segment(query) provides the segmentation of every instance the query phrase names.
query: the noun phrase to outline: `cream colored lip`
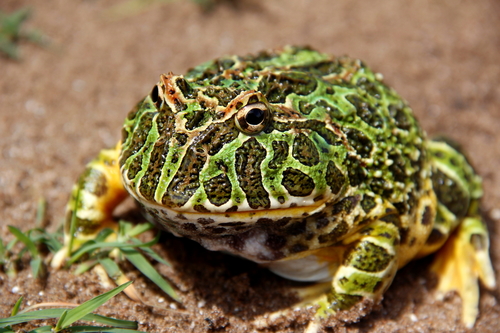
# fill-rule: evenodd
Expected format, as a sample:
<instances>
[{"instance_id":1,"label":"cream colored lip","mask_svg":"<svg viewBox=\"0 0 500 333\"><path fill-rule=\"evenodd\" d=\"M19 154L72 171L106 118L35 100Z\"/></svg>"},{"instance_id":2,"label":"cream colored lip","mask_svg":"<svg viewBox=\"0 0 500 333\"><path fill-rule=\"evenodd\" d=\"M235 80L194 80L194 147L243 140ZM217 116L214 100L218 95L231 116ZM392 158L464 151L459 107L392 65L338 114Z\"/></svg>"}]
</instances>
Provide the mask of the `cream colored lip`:
<instances>
[{"instance_id":1,"label":"cream colored lip","mask_svg":"<svg viewBox=\"0 0 500 333\"><path fill-rule=\"evenodd\" d=\"M181 222L186 222L195 221L199 219L212 219L219 223L222 222L232 222L236 221L247 222L254 222L262 218L274 220L278 220L285 217L296 218L301 218L309 216L324 209L325 205L325 201L318 201L315 205L270 209L246 211L226 212L209 212L187 211L179 211L166 207L148 203L146 205L159 210L169 218Z\"/></svg>"}]
</instances>

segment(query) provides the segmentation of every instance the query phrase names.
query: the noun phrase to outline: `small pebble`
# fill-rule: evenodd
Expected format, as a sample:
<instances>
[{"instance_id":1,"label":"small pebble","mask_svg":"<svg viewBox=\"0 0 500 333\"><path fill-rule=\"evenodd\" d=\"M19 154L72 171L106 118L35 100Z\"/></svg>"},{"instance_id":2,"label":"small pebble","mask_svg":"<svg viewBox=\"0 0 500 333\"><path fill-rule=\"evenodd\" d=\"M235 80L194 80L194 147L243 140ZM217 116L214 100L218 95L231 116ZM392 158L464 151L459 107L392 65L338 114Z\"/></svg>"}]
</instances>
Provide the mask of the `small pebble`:
<instances>
[{"instance_id":1,"label":"small pebble","mask_svg":"<svg viewBox=\"0 0 500 333\"><path fill-rule=\"evenodd\" d=\"M11 292L16 294L20 292L20 287L18 286L14 286L11 291Z\"/></svg>"},{"instance_id":2,"label":"small pebble","mask_svg":"<svg viewBox=\"0 0 500 333\"><path fill-rule=\"evenodd\" d=\"M490 214L491 218L496 220L500 220L500 208L495 208L491 210Z\"/></svg>"},{"instance_id":3,"label":"small pebble","mask_svg":"<svg viewBox=\"0 0 500 333\"><path fill-rule=\"evenodd\" d=\"M411 321L413 322L417 322L418 321L418 317L414 314L410 314L409 316Z\"/></svg>"}]
</instances>

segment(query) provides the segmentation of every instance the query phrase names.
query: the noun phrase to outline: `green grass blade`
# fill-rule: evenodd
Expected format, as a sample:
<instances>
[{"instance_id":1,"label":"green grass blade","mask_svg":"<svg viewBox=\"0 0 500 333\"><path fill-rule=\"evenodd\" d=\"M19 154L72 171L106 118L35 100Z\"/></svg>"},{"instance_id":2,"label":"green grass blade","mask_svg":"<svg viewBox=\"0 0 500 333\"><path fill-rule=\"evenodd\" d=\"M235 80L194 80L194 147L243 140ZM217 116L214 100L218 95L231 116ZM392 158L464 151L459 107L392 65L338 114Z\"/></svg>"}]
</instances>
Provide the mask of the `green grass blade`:
<instances>
[{"instance_id":1,"label":"green grass blade","mask_svg":"<svg viewBox=\"0 0 500 333\"><path fill-rule=\"evenodd\" d=\"M33 320L40 320L47 319L56 318L60 317L64 310L68 309L45 309L41 310L32 312L18 313L17 315L5 318L0 318L0 328L3 328L7 326L14 325L26 322Z\"/></svg>"},{"instance_id":2,"label":"green grass blade","mask_svg":"<svg viewBox=\"0 0 500 333\"><path fill-rule=\"evenodd\" d=\"M108 257L100 259L99 258L99 262L103 267L107 273L109 277L115 281L118 277L122 275L122 273L119 267L113 260Z\"/></svg>"},{"instance_id":3,"label":"green grass blade","mask_svg":"<svg viewBox=\"0 0 500 333\"><path fill-rule=\"evenodd\" d=\"M137 322L128 320L124 320L113 318L108 317L96 314L88 314L88 315L81 319L90 322L94 322L119 328L123 328L135 330L138 326Z\"/></svg>"},{"instance_id":4,"label":"green grass blade","mask_svg":"<svg viewBox=\"0 0 500 333\"><path fill-rule=\"evenodd\" d=\"M4 328L8 326L19 324L34 320L42 320L55 318L59 318L63 313L70 309L59 308L61 309L46 309L28 312L21 312L14 316L9 317L0 319L0 328ZM115 319L96 314L89 313L82 318L81 319L85 321L92 322L96 322L104 325L108 325L116 327L135 329L137 328L137 323L133 321Z\"/></svg>"},{"instance_id":5,"label":"green grass blade","mask_svg":"<svg viewBox=\"0 0 500 333\"><path fill-rule=\"evenodd\" d=\"M171 264L164 259L153 250L152 248L148 247L139 247L140 249L150 257L156 261L171 267ZM139 245L141 243L138 239L134 238L132 238L131 241L135 244ZM159 240L159 233L157 236Z\"/></svg>"},{"instance_id":6,"label":"green grass blade","mask_svg":"<svg viewBox=\"0 0 500 333\"><path fill-rule=\"evenodd\" d=\"M99 333L103 332L114 333L135 333L133 332L142 333L147 333L142 331L134 330L119 328L97 327L95 326L75 326L65 329L69 332L73 332L77 333L82 332L92 332Z\"/></svg>"},{"instance_id":7,"label":"green grass blade","mask_svg":"<svg viewBox=\"0 0 500 333\"><path fill-rule=\"evenodd\" d=\"M37 278L41 276L42 275L43 267L43 262L41 257L39 256L37 256L30 261L30 266L34 277Z\"/></svg>"},{"instance_id":8,"label":"green grass blade","mask_svg":"<svg viewBox=\"0 0 500 333\"><path fill-rule=\"evenodd\" d=\"M11 316L16 316L19 311L20 306L23 300L23 296L21 296L17 301L14 306L11 312Z\"/></svg>"},{"instance_id":9,"label":"green grass blade","mask_svg":"<svg viewBox=\"0 0 500 333\"><path fill-rule=\"evenodd\" d=\"M166 293L172 298L180 303L179 297L175 291L170 285L154 268L146 259L141 253L134 249L126 248L122 248L121 251L125 256L134 266L151 280Z\"/></svg>"},{"instance_id":10,"label":"green grass blade","mask_svg":"<svg viewBox=\"0 0 500 333\"><path fill-rule=\"evenodd\" d=\"M97 260L88 260L78 265L74 271L73 274L78 275L82 274L85 272L86 272L95 266L98 262Z\"/></svg>"},{"instance_id":11,"label":"green grass blade","mask_svg":"<svg viewBox=\"0 0 500 333\"><path fill-rule=\"evenodd\" d=\"M16 332L8 328L0 328L0 333L16 333Z\"/></svg>"},{"instance_id":12,"label":"green grass blade","mask_svg":"<svg viewBox=\"0 0 500 333\"><path fill-rule=\"evenodd\" d=\"M8 226L9 231L20 241L25 244L28 249L30 252L32 257L35 257L39 255L38 251L35 245L31 239L21 231L15 227L13 226Z\"/></svg>"},{"instance_id":13,"label":"green grass blade","mask_svg":"<svg viewBox=\"0 0 500 333\"><path fill-rule=\"evenodd\" d=\"M46 201L42 196L38 201L37 206L36 216L35 223L35 227L38 228L42 227L45 221L46 215L47 202Z\"/></svg>"},{"instance_id":14,"label":"green grass blade","mask_svg":"<svg viewBox=\"0 0 500 333\"><path fill-rule=\"evenodd\" d=\"M67 264L69 266L76 262L79 259L86 253L89 253L97 249L104 249L117 248L124 249L122 248L144 247L148 247L153 245L158 240L154 239L152 241L144 243L138 244L131 244L120 242L89 242L88 245L82 245L82 247L74 253L68 261Z\"/></svg>"},{"instance_id":15,"label":"green grass blade","mask_svg":"<svg viewBox=\"0 0 500 333\"><path fill-rule=\"evenodd\" d=\"M150 223L142 223L144 224L139 224L133 227L127 234L128 235L131 237L135 237L147 231L156 228Z\"/></svg>"},{"instance_id":16,"label":"green grass blade","mask_svg":"<svg viewBox=\"0 0 500 333\"><path fill-rule=\"evenodd\" d=\"M73 252L73 247L75 239L74 235L75 235L77 220L77 212L81 189L80 184L81 186L81 182L79 179L78 184L79 188L78 188L74 202L71 203L75 205L73 206L70 222L69 234L70 237L68 243L68 248L67 257L71 257L71 253ZM72 198L69 200L73 200Z\"/></svg>"},{"instance_id":17,"label":"green grass blade","mask_svg":"<svg viewBox=\"0 0 500 333\"><path fill-rule=\"evenodd\" d=\"M90 313L106 302L117 294L124 290L128 286L133 282L129 281L105 293L95 297L90 300L83 303L77 307L69 311L65 317L66 318L61 317L56 326L56 332L58 327L62 329L67 327L76 321L82 319L86 314Z\"/></svg>"},{"instance_id":18,"label":"green grass blade","mask_svg":"<svg viewBox=\"0 0 500 333\"><path fill-rule=\"evenodd\" d=\"M109 236L115 232L112 229L106 228L102 230L101 230L95 238L94 241L97 242L104 242L108 236Z\"/></svg>"},{"instance_id":19,"label":"green grass blade","mask_svg":"<svg viewBox=\"0 0 500 333\"><path fill-rule=\"evenodd\" d=\"M58 239L58 235L56 234L47 233L44 229L35 229L40 232L40 242L46 244L49 249L52 253L58 252L63 246L63 245Z\"/></svg>"},{"instance_id":20,"label":"green grass blade","mask_svg":"<svg viewBox=\"0 0 500 333\"><path fill-rule=\"evenodd\" d=\"M56 332L60 331L67 326L71 325L71 323L65 326L63 326L64 323L69 311L67 310L65 310L62 314L55 326L54 331Z\"/></svg>"},{"instance_id":21,"label":"green grass blade","mask_svg":"<svg viewBox=\"0 0 500 333\"><path fill-rule=\"evenodd\" d=\"M44 326L33 329L27 333L53 333L52 330L52 326Z\"/></svg>"}]
</instances>

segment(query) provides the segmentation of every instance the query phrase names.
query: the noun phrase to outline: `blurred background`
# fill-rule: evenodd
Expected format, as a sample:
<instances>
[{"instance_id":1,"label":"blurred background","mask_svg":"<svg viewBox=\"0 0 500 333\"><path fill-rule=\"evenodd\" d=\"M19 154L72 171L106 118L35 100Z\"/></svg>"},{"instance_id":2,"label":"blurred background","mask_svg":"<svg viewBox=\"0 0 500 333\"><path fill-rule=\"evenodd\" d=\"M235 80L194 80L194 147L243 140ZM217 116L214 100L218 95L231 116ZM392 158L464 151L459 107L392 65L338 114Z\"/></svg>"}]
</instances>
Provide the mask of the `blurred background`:
<instances>
[{"instance_id":1,"label":"blurred background","mask_svg":"<svg viewBox=\"0 0 500 333\"><path fill-rule=\"evenodd\" d=\"M310 46L323 52L360 58L376 71L409 102L425 130L432 136L444 134L462 145L485 182L484 214L488 220L493 239L500 237L497 225L500 214L500 2L492 0L211 0L0 0L0 236L5 237L7 224L25 227L32 223L38 198L45 197L49 204L48 216L49 228L54 228L64 216L64 208L71 186L85 165L101 148L114 146L119 139L122 121L134 104L149 92L162 73L182 74L189 68L222 55L235 54L243 55L290 44ZM362 325L346 329L356 331L395 331L409 324L416 331L444 332L449 329L464 330L459 321L460 301L455 295L449 303L435 303L432 297L416 296L421 303L409 298L389 321L383 319L395 308L386 300L378 313ZM500 315L497 292L483 294L477 332L494 331ZM407 269L401 278L407 289L391 289L386 299L394 300L411 291L412 276L422 270L415 266ZM495 268L499 269L500 247L493 242L491 253ZM418 324L409 314L418 314ZM427 286L419 286L421 292L427 292Z\"/></svg>"}]
</instances>

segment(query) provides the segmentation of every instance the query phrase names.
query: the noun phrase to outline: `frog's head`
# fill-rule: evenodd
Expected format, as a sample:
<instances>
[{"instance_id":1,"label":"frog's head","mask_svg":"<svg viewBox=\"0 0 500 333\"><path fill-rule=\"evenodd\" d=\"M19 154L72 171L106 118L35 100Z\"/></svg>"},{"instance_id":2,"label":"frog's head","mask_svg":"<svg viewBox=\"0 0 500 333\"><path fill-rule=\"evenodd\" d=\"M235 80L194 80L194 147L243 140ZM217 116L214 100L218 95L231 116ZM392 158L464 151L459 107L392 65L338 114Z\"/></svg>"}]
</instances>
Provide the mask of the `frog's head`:
<instances>
[{"instance_id":1,"label":"frog's head","mask_svg":"<svg viewBox=\"0 0 500 333\"><path fill-rule=\"evenodd\" d=\"M151 92L129 115L124 125L123 146L120 162L124 183L128 190L156 219L161 218L165 224L177 223L189 228L189 223L210 224L214 222L218 226L244 227L249 225L288 218L304 218L322 210L328 202L336 201L343 193L347 182L341 161L345 160L346 152L342 134L331 115L337 110L318 96L333 94L332 86L313 73L290 65L276 67L245 63L240 57L229 62L220 61L197 67L185 76L163 75Z\"/></svg>"}]
</instances>

